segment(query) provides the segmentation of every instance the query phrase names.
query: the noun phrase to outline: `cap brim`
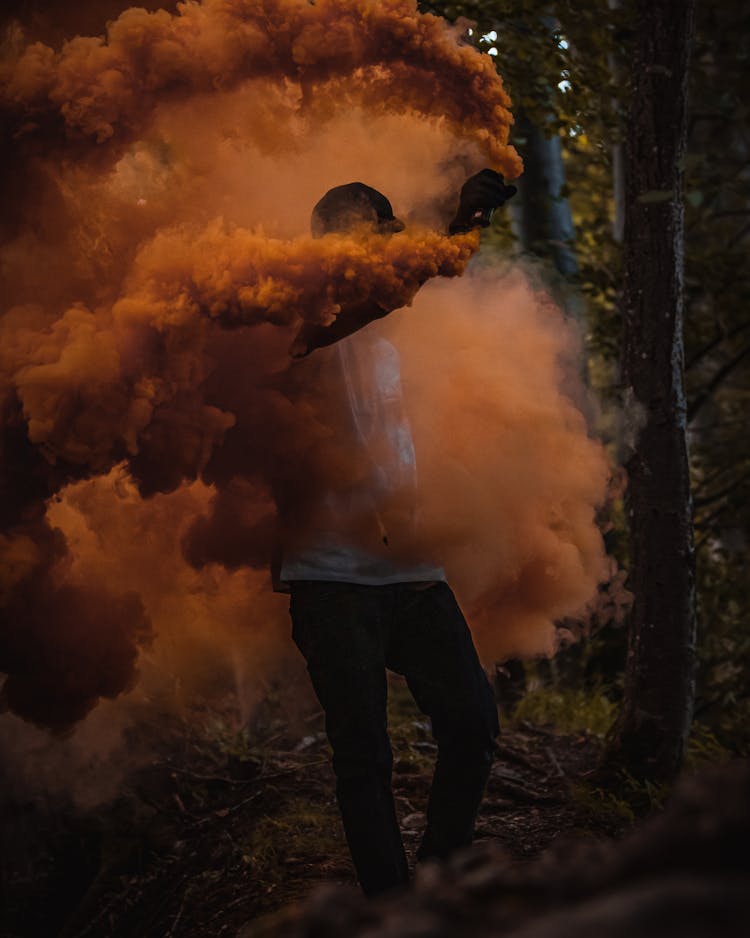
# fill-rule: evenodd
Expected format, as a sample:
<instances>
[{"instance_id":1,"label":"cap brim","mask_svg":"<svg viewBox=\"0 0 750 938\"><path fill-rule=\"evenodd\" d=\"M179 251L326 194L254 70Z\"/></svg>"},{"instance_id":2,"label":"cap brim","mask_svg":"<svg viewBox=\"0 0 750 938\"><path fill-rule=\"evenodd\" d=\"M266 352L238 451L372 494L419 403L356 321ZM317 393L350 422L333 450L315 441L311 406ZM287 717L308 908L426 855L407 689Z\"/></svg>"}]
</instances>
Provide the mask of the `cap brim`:
<instances>
[{"instance_id":1,"label":"cap brim","mask_svg":"<svg viewBox=\"0 0 750 938\"><path fill-rule=\"evenodd\" d=\"M378 230L385 232L391 232L396 233L404 230L405 226L404 222L394 216L393 218L387 219L382 218L378 220Z\"/></svg>"}]
</instances>

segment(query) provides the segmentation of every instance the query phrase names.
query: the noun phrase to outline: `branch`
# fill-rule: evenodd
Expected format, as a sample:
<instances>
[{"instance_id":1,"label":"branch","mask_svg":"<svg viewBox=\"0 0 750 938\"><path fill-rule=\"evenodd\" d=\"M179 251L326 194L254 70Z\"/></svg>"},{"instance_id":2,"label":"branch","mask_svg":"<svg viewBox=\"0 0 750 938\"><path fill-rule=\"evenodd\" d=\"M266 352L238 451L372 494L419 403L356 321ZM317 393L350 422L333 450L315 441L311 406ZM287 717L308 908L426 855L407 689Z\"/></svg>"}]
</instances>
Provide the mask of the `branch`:
<instances>
[{"instance_id":1,"label":"branch","mask_svg":"<svg viewBox=\"0 0 750 938\"><path fill-rule=\"evenodd\" d=\"M709 710L718 705L726 706L726 701L723 696L719 694L711 698L707 698L697 705L694 714L694 720L703 715ZM750 699L750 694L745 694L733 698L735 704Z\"/></svg>"},{"instance_id":2,"label":"branch","mask_svg":"<svg viewBox=\"0 0 750 938\"><path fill-rule=\"evenodd\" d=\"M729 210L716 212L706 218L708 220L720 219L728 217L745 216L750 215L750 209L744 209L740 210Z\"/></svg>"},{"instance_id":3,"label":"branch","mask_svg":"<svg viewBox=\"0 0 750 938\"><path fill-rule=\"evenodd\" d=\"M711 425L694 429L694 432L699 433L709 433L739 425L747 426L747 416L746 414L740 417L723 419L716 422Z\"/></svg>"},{"instance_id":4,"label":"branch","mask_svg":"<svg viewBox=\"0 0 750 938\"><path fill-rule=\"evenodd\" d=\"M724 173L722 179L722 185L715 190L704 202L697 217L692 224L686 226L686 234L691 233L704 222L713 218L717 213L711 210L715 208L721 197L726 197L727 192L731 192L731 184L745 173L747 166L747 159L741 159L736 161L731 173L727 167L729 160L724 161ZM744 188L734 194L742 198L745 194Z\"/></svg>"},{"instance_id":5,"label":"branch","mask_svg":"<svg viewBox=\"0 0 750 938\"><path fill-rule=\"evenodd\" d=\"M688 318L694 302L704 297L709 297L712 301L716 301L721 297L732 287L750 280L747 276L743 277L737 270L732 270L728 276L724 278L720 284L710 292L704 288L697 295L691 295L688 291L685 301L685 312Z\"/></svg>"},{"instance_id":6,"label":"branch","mask_svg":"<svg viewBox=\"0 0 750 938\"><path fill-rule=\"evenodd\" d=\"M697 509L707 506L722 499L733 492L737 488L746 480L750 477L750 470L747 470L731 482L715 493L694 499L694 507Z\"/></svg>"},{"instance_id":7,"label":"branch","mask_svg":"<svg viewBox=\"0 0 750 938\"><path fill-rule=\"evenodd\" d=\"M750 346L746 346L743 350L718 370L707 386L689 406L687 415L688 423L692 422L697 414L712 396L715 391L735 368L750 354Z\"/></svg>"},{"instance_id":8,"label":"branch","mask_svg":"<svg viewBox=\"0 0 750 938\"><path fill-rule=\"evenodd\" d=\"M725 113L696 112L691 116L691 125L694 125L701 121L730 122L731 118Z\"/></svg>"},{"instance_id":9,"label":"branch","mask_svg":"<svg viewBox=\"0 0 750 938\"><path fill-rule=\"evenodd\" d=\"M686 364L685 369L687 371L692 368L704 357L712 351L725 340L731 339L745 330L750 327L750 320L739 324L727 332L719 331L715 337L701 349L696 352Z\"/></svg>"},{"instance_id":10,"label":"branch","mask_svg":"<svg viewBox=\"0 0 750 938\"><path fill-rule=\"evenodd\" d=\"M732 466L724 466L715 470L708 476L707 476L698 482L693 486L693 491L699 491L709 486L727 472L731 470Z\"/></svg>"},{"instance_id":11,"label":"branch","mask_svg":"<svg viewBox=\"0 0 750 938\"><path fill-rule=\"evenodd\" d=\"M736 245L740 243L750 231L750 222L737 233L730 239L727 245L727 249L730 250Z\"/></svg>"},{"instance_id":12,"label":"branch","mask_svg":"<svg viewBox=\"0 0 750 938\"><path fill-rule=\"evenodd\" d=\"M723 514L727 511L728 506L725 504L717 508L699 523L695 521L694 526L694 532L701 532L700 536L695 540L694 549L696 553L702 547L715 531L711 524Z\"/></svg>"}]
</instances>

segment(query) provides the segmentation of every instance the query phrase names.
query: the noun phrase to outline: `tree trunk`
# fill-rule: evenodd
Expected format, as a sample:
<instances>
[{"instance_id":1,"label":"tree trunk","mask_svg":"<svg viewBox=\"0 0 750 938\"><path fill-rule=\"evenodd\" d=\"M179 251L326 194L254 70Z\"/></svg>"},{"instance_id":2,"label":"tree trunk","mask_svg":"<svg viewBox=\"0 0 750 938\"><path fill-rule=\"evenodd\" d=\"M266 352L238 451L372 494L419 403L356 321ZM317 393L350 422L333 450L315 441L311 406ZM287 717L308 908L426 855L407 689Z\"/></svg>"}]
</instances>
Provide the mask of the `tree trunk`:
<instances>
[{"instance_id":1,"label":"tree trunk","mask_svg":"<svg viewBox=\"0 0 750 938\"><path fill-rule=\"evenodd\" d=\"M622 244L624 237L625 196L625 158L623 141L617 139L612 148L612 167L614 212L612 230L613 238L618 244ZM618 87L622 88L626 67L622 56L615 51L608 56L609 68ZM608 0L609 9L614 11L620 9L622 0ZM615 110L620 110L617 101L613 101L612 105Z\"/></svg>"},{"instance_id":2,"label":"tree trunk","mask_svg":"<svg viewBox=\"0 0 750 938\"><path fill-rule=\"evenodd\" d=\"M545 136L543 129L535 125L521 111L517 118L518 135L525 141L518 147L524 161L524 172L518 183L520 191L518 225L521 244L525 251L551 259L559 273L565 278L574 277L578 272L578 264L571 244L575 234L569 202L562 193L565 182L565 174L560 140L558 135Z\"/></svg>"},{"instance_id":3,"label":"tree trunk","mask_svg":"<svg viewBox=\"0 0 750 938\"><path fill-rule=\"evenodd\" d=\"M692 717L694 686L694 587L691 502L686 437L686 404L682 337L683 315L683 235L682 166L686 142L687 71L693 24L693 0L636 0L637 31L632 58L632 95L625 150L626 185L623 311L624 326L623 381L633 405L633 415L641 427L636 449L627 464L628 480L627 506L631 529L631 585L635 598L630 626L624 700L608 754L608 765L622 767L639 780L668 781L678 772Z\"/></svg>"}]
</instances>

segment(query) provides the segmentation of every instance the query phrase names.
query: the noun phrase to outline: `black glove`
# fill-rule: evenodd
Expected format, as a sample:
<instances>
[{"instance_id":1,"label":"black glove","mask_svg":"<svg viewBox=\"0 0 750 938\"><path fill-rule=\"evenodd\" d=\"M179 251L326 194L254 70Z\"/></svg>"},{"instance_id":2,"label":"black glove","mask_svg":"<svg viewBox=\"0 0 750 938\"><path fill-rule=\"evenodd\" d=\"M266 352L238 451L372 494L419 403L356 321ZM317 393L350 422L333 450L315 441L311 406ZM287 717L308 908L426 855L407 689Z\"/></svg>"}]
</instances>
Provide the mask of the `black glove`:
<instances>
[{"instance_id":1,"label":"black glove","mask_svg":"<svg viewBox=\"0 0 750 938\"><path fill-rule=\"evenodd\" d=\"M506 185L501 174L486 168L472 176L466 181L461 189L459 207L455 217L449 226L450 234L468 231L476 227L486 227L490 224L493 211L511 198L517 191L516 186Z\"/></svg>"}]
</instances>

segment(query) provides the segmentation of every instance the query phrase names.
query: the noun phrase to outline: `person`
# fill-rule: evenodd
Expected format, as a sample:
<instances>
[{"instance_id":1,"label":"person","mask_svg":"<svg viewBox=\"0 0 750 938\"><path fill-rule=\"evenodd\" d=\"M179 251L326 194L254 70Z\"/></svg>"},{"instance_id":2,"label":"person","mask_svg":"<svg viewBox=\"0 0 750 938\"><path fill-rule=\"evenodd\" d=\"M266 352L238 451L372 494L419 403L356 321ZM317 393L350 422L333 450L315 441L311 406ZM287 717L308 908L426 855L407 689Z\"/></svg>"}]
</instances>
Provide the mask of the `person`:
<instances>
[{"instance_id":1,"label":"person","mask_svg":"<svg viewBox=\"0 0 750 938\"><path fill-rule=\"evenodd\" d=\"M477 656L469 628L440 566L426 558L412 563L400 559L394 543L415 520L417 484L415 451L401 392L400 365L397 349L369 324L388 313L366 296L360 302L344 310L329 327L303 326L290 350L293 357L316 359L317 376L323 374L345 403L347 445L357 450L365 469L346 485L332 483L319 498L314 535L284 551L279 574L282 585L291 592L292 637L306 661L313 687L324 711L336 779L336 795L356 873L365 895L374 896L408 883L409 873L391 789L392 753L387 728L387 669L404 676L417 705L430 719L438 754L426 812L427 822L417 859L444 858L471 843L475 820L487 780L499 727L494 695ZM404 229L384 194L362 183L352 183L329 190L312 210L313 236L352 232L363 227L386 235ZM458 210L448 230L452 234L488 224L492 212L516 192L497 172L482 170L462 186ZM383 507L395 490L403 506L396 530L387 530Z\"/></svg>"}]
</instances>

